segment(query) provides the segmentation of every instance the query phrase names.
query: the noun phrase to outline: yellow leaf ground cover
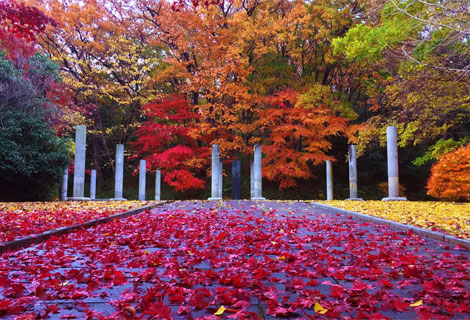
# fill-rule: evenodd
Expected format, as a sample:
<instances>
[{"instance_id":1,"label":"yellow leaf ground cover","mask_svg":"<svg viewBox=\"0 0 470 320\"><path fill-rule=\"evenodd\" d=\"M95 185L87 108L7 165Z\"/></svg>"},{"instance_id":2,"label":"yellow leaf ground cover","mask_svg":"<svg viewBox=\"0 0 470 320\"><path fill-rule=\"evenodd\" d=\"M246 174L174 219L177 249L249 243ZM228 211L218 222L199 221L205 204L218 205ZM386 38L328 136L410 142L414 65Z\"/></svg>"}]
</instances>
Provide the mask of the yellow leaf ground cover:
<instances>
[{"instance_id":1,"label":"yellow leaf ground cover","mask_svg":"<svg viewBox=\"0 0 470 320\"><path fill-rule=\"evenodd\" d=\"M470 203L427 202L407 201L338 201L317 201L316 202L385 219L432 230L447 233L462 238L470 239Z\"/></svg>"},{"instance_id":2,"label":"yellow leaf ground cover","mask_svg":"<svg viewBox=\"0 0 470 320\"><path fill-rule=\"evenodd\" d=\"M140 201L68 201L64 202L0 202L0 242L9 241L29 235L40 233L62 227L81 223L102 217L106 217L135 208L141 207L156 202Z\"/></svg>"}]
</instances>

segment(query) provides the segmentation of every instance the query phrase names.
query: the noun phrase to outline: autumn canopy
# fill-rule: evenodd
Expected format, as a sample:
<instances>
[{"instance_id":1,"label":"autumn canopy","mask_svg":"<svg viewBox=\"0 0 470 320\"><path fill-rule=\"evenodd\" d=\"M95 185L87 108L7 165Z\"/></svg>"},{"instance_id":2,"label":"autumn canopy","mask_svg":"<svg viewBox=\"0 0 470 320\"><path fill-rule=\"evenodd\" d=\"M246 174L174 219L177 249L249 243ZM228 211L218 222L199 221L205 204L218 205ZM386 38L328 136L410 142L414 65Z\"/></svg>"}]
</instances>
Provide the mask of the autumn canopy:
<instances>
[{"instance_id":1,"label":"autumn canopy","mask_svg":"<svg viewBox=\"0 0 470 320\"><path fill-rule=\"evenodd\" d=\"M224 163L240 158L246 171L255 143L263 145L263 176L277 190L293 190L301 184L309 182L318 197L321 193L313 187L322 176L324 160L334 160L340 177L346 175L347 143L358 143L360 182L370 197L379 196L377 186L386 180L384 138L385 126L392 124L398 127L401 165L406 176L402 181L412 197L426 198L425 187L432 166L445 154L467 143L470 131L469 52L468 43L470 15L460 1L367 1L235 0L203 1L93 0L76 1L54 0L29 0L24 3L7 0L0 0L0 27L1 64L22 72L23 78L32 76L30 59L35 59L38 70L51 70L43 85L42 108L55 111L42 117L61 140L70 136L76 124L86 124L89 129L88 161L98 172L98 180L103 181L112 177L114 162L114 144L126 144L129 174L136 168L136 159L146 159L150 170L161 169L165 182L177 192L205 188L210 168L210 145L219 143ZM463 192L429 192L434 197L469 199ZM336 188L337 192L347 192L347 183ZM433 174L444 169L434 165ZM429 180L430 191L437 182Z\"/></svg>"}]
</instances>

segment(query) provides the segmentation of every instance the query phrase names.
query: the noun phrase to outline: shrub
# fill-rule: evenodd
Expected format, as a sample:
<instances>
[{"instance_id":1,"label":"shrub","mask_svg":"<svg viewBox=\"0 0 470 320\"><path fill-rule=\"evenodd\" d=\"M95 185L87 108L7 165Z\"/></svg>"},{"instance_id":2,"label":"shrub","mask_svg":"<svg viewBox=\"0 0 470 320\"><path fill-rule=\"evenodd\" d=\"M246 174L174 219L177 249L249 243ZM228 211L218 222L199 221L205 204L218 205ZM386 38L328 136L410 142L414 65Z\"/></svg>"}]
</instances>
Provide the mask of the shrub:
<instances>
[{"instance_id":1,"label":"shrub","mask_svg":"<svg viewBox=\"0 0 470 320\"><path fill-rule=\"evenodd\" d=\"M452 200L470 200L470 144L468 144L456 150L443 155L440 159L431 169L431 174L427 184L428 194L439 199Z\"/></svg>"},{"instance_id":2,"label":"shrub","mask_svg":"<svg viewBox=\"0 0 470 320\"><path fill-rule=\"evenodd\" d=\"M0 177L0 200L16 201L31 200L48 200L54 197L57 193L62 174L69 161L70 154L65 140L56 136L54 131L49 127L44 119L32 117L25 113L10 113L8 119L4 119L0 129Z\"/></svg>"}]
</instances>

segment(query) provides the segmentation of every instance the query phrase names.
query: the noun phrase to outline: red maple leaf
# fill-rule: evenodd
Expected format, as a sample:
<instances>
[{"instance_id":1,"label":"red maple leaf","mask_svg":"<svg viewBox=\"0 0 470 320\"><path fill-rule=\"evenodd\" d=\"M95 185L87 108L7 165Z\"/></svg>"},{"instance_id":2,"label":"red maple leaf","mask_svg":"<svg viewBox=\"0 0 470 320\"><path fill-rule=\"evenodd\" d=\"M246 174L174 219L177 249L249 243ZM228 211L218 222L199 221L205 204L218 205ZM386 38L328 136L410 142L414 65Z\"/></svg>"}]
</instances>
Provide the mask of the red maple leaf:
<instances>
[{"instance_id":1,"label":"red maple leaf","mask_svg":"<svg viewBox=\"0 0 470 320\"><path fill-rule=\"evenodd\" d=\"M154 303L150 303L144 312L146 314L154 315L159 317L162 319L172 319L171 314L171 308L167 306L161 301L158 301Z\"/></svg>"},{"instance_id":2,"label":"red maple leaf","mask_svg":"<svg viewBox=\"0 0 470 320\"><path fill-rule=\"evenodd\" d=\"M335 285L333 284L330 289L330 295L333 297L342 298L340 299L344 298L345 294L344 291L345 291L343 287L340 285Z\"/></svg>"},{"instance_id":3,"label":"red maple leaf","mask_svg":"<svg viewBox=\"0 0 470 320\"><path fill-rule=\"evenodd\" d=\"M404 301L403 299L399 298L392 302L393 307L398 311L402 312L406 310L409 306L410 305L409 303Z\"/></svg>"}]
</instances>

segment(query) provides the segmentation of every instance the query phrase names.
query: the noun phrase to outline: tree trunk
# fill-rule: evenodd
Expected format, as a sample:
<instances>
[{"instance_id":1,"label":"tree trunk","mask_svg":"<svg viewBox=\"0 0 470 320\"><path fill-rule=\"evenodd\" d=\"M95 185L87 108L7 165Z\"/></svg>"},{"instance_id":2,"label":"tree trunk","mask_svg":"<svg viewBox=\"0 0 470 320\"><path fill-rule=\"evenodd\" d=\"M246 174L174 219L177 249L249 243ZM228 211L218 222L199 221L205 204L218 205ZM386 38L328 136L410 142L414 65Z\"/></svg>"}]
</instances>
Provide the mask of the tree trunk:
<instances>
[{"instance_id":1,"label":"tree trunk","mask_svg":"<svg viewBox=\"0 0 470 320\"><path fill-rule=\"evenodd\" d=\"M95 113L95 127L98 132L98 137L97 137L101 143L103 147L104 152L102 152L106 157L110 164L113 171L114 173L114 160L112 155L110 152L104 135L102 123L99 111Z\"/></svg>"}]
</instances>

